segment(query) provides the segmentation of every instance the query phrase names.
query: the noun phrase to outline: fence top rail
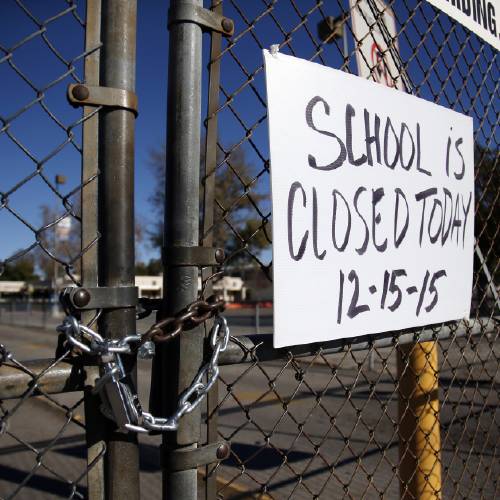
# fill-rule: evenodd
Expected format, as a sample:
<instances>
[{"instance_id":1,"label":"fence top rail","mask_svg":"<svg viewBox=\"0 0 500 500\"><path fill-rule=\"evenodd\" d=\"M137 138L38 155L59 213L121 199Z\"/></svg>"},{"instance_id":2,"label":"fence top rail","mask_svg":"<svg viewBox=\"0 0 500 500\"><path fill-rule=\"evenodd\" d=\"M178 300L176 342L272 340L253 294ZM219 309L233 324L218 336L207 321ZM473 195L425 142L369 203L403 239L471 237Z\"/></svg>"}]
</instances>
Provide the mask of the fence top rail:
<instances>
[{"instance_id":1,"label":"fence top rail","mask_svg":"<svg viewBox=\"0 0 500 500\"><path fill-rule=\"evenodd\" d=\"M499 316L491 318L484 317L472 320L464 320L459 323L453 322L442 325L417 329L405 330L401 332L388 332L378 335L374 338L369 335L346 339L280 348L273 348L272 334L262 334L233 337L224 353L221 352L220 365L228 365L244 363L251 363L257 361L269 361L293 357L303 357L319 354L333 354L347 350L356 351L366 350L372 348L380 348L389 347L397 344L401 345L432 340L443 340L481 334L491 334L498 332Z\"/></svg>"}]
</instances>

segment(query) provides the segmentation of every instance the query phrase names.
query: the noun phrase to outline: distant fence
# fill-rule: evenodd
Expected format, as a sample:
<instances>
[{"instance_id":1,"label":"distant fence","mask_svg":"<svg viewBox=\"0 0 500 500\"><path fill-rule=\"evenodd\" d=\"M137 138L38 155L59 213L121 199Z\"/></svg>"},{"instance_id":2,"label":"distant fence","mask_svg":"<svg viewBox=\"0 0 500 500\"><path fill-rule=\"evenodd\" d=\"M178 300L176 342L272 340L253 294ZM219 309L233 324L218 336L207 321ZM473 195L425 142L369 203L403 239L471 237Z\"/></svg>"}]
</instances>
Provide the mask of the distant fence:
<instances>
[{"instance_id":1,"label":"distant fence","mask_svg":"<svg viewBox=\"0 0 500 500\"><path fill-rule=\"evenodd\" d=\"M32 300L22 300L0 301L0 324L9 325L25 326L47 328L54 328L61 320L63 316L63 310L59 302L49 299L36 299Z\"/></svg>"}]
</instances>

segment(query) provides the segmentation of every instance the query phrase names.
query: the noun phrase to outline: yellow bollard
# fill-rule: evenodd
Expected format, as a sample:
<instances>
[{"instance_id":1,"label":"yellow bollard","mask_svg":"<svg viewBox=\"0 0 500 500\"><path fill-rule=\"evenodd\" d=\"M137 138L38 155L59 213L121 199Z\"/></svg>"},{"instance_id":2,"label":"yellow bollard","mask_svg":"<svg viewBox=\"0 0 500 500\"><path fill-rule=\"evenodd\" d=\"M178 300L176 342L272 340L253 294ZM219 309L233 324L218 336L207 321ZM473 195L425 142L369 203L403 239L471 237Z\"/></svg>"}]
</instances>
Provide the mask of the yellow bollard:
<instances>
[{"instance_id":1,"label":"yellow bollard","mask_svg":"<svg viewBox=\"0 0 500 500\"><path fill-rule=\"evenodd\" d=\"M441 499L442 495L441 484L441 447L439 414L438 373L438 348L436 342L426 342L402 346L398 352L399 408L400 497L405 500L420 500Z\"/></svg>"}]
</instances>

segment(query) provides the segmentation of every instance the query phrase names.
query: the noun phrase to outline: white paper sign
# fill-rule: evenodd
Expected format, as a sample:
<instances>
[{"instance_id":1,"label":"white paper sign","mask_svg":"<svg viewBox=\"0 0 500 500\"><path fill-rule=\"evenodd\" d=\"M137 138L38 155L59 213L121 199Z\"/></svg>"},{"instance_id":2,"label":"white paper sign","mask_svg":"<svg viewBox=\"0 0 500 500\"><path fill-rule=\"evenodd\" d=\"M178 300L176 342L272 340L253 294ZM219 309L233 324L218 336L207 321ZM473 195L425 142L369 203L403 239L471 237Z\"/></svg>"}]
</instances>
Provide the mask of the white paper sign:
<instances>
[{"instance_id":1,"label":"white paper sign","mask_svg":"<svg viewBox=\"0 0 500 500\"><path fill-rule=\"evenodd\" d=\"M356 58L359 75L390 87L394 87L404 91L404 86L400 75L401 71L398 62L399 53L396 24L393 11L381 0L350 0L352 27L354 36L357 42ZM391 40L390 47L386 40Z\"/></svg>"},{"instance_id":2,"label":"white paper sign","mask_svg":"<svg viewBox=\"0 0 500 500\"><path fill-rule=\"evenodd\" d=\"M468 317L471 304L474 207L473 174L473 126L471 118L426 101L346 73L279 53L272 55L264 50L269 120L273 221L274 346L278 347L350 337Z\"/></svg>"},{"instance_id":3,"label":"white paper sign","mask_svg":"<svg viewBox=\"0 0 500 500\"><path fill-rule=\"evenodd\" d=\"M496 17L500 15L500 0L437 0L428 0L432 5L441 10L470 30L497 49L500 50L500 23L500 19Z\"/></svg>"}]
</instances>

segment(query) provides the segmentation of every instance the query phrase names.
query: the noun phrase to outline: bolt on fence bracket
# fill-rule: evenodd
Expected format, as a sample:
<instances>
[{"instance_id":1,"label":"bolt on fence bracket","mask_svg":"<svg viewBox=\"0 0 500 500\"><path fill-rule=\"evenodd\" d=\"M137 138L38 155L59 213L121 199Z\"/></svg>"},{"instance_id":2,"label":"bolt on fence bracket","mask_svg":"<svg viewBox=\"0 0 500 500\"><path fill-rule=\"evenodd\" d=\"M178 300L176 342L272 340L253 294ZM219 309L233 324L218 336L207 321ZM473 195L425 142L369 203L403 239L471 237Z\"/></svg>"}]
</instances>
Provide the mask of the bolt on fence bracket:
<instances>
[{"instance_id":1,"label":"bolt on fence bracket","mask_svg":"<svg viewBox=\"0 0 500 500\"><path fill-rule=\"evenodd\" d=\"M64 289L61 293L61 302L76 310L105 309L116 309L134 307L138 304L138 289L133 285L128 287L69 287Z\"/></svg>"},{"instance_id":2,"label":"bolt on fence bracket","mask_svg":"<svg viewBox=\"0 0 500 500\"><path fill-rule=\"evenodd\" d=\"M221 461L229 457L230 451L230 445L225 441L219 441L197 448L185 448L170 450L168 455L161 454L164 458L165 463L162 465L171 472L193 469L206 465Z\"/></svg>"},{"instance_id":3,"label":"bolt on fence bracket","mask_svg":"<svg viewBox=\"0 0 500 500\"><path fill-rule=\"evenodd\" d=\"M196 5L185 3L179 3L169 9L168 22L169 27L175 23L191 22L197 24L206 30L218 32L225 36L232 36L234 32L234 22L230 19L205 8Z\"/></svg>"},{"instance_id":4,"label":"bolt on fence bracket","mask_svg":"<svg viewBox=\"0 0 500 500\"><path fill-rule=\"evenodd\" d=\"M163 262L169 266L193 266L197 267L214 266L220 266L223 262L225 258L225 253L223 249L219 248L195 246L173 246L165 248Z\"/></svg>"},{"instance_id":5,"label":"bolt on fence bracket","mask_svg":"<svg viewBox=\"0 0 500 500\"><path fill-rule=\"evenodd\" d=\"M123 109L132 111L136 117L138 114L138 99L136 94L128 90L99 86L93 86L81 84L70 84L68 87L67 96L70 103L73 107L84 106L100 106Z\"/></svg>"}]
</instances>

